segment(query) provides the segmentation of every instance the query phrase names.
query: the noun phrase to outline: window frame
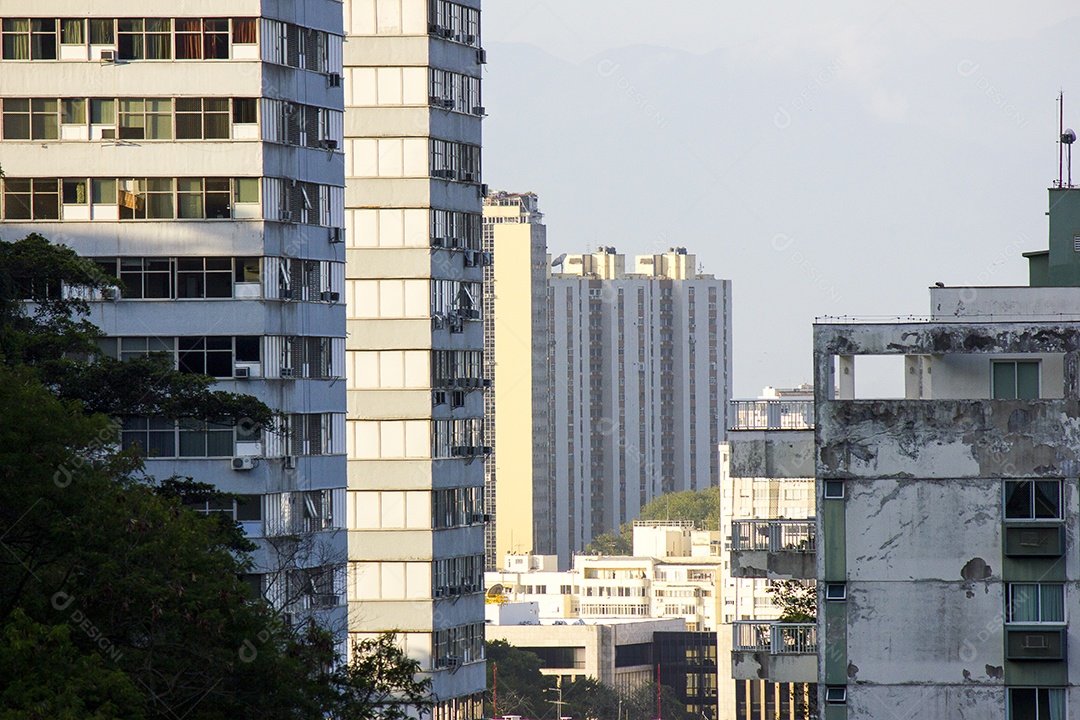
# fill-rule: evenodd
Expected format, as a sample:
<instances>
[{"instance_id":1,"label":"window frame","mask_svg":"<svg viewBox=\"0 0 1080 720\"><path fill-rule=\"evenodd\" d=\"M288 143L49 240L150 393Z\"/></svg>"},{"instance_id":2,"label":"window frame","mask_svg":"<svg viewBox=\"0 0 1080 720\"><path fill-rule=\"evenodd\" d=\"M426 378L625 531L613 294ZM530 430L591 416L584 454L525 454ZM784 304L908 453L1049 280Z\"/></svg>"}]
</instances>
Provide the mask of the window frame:
<instances>
[{"instance_id":1,"label":"window frame","mask_svg":"<svg viewBox=\"0 0 1080 720\"><path fill-rule=\"evenodd\" d=\"M1064 483L1062 479L1056 478L1039 478L1017 479L1007 478L1002 480L1002 516L1004 521L1008 523L1040 523L1055 524L1064 521ZM1009 484L1022 484L1029 483L1030 487L1029 503L1031 510L1029 517L1012 517L1008 516L1009 508ZM1057 487L1057 515L1053 517L1037 517L1036 492L1038 483L1049 483L1054 482Z\"/></svg>"},{"instance_id":2,"label":"window frame","mask_svg":"<svg viewBox=\"0 0 1080 720\"><path fill-rule=\"evenodd\" d=\"M1006 627L1015 626L1032 626L1063 627L1068 625L1068 611L1066 594L1066 583L1042 582L1010 582L1005 584L1005 594L1004 623ZM1039 616L1038 620L1012 620L1013 610L1013 590L1018 586L1033 586L1038 588L1038 598L1036 602ZM1062 620L1043 620L1044 611L1043 588L1050 587L1060 589L1061 594Z\"/></svg>"},{"instance_id":3,"label":"window frame","mask_svg":"<svg viewBox=\"0 0 1080 720\"><path fill-rule=\"evenodd\" d=\"M1008 401L1021 400L1035 400L1043 398L1042 381L1042 359L1011 358L991 359L990 368L990 393L991 399ZM1021 365L1029 366L1034 364L1036 375L1036 393L1034 397L1020 397L1019 369ZM1012 397L997 397L996 369L1002 367L1012 365Z\"/></svg>"},{"instance_id":4,"label":"window frame","mask_svg":"<svg viewBox=\"0 0 1080 720\"><path fill-rule=\"evenodd\" d=\"M1006 717L1010 720L1012 720L1014 712L1014 704L1013 693L1019 691L1033 691L1035 694L1035 708L1037 720L1050 720L1049 708L1046 716L1044 719L1039 711L1039 693L1045 691L1048 693L1053 692L1057 692L1062 693L1062 719L1070 717L1068 713L1068 694L1063 687L1016 686L1007 688L1007 708ZM1049 694L1046 701L1049 705Z\"/></svg>"}]
</instances>

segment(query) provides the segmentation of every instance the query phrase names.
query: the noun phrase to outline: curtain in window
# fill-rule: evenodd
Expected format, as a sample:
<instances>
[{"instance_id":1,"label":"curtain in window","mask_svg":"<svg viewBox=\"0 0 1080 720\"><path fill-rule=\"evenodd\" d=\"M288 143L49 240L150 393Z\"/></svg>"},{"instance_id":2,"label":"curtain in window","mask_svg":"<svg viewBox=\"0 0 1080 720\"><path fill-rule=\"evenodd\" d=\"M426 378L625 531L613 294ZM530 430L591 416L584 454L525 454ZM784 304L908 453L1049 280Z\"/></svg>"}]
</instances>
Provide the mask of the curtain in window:
<instances>
[{"instance_id":1,"label":"curtain in window","mask_svg":"<svg viewBox=\"0 0 1080 720\"><path fill-rule=\"evenodd\" d=\"M1041 600L1042 610L1040 619L1044 622L1064 622L1064 585L1041 585Z\"/></svg>"},{"instance_id":2,"label":"curtain in window","mask_svg":"<svg viewBox=\"0 0 1080 720\"><path fill-rule=\"evenodd\" d=\"M177 59L202 59L201 20L197 19L177 19L176 24L176 34L175 38Z\"/></svg>"},{"instance_id":3,"label":"curtain in window","mask_svg":"<svg viewBox=\"0 0 1080 720\"><path fill-rule=\"evenodd\" d=\"M1062 689L1048 689L1048 700L1049 720L1065 720L1065 691Z\"/></svg>"},{"instance_id":4,"label":"curtain in window","mask_svg":"<svg viewBox=\"0 0 1080 720\"><path fill-rule=\"evenodd\" d=\"M1010 588L1010 611L1008 620L1013 623L1034 622L1039 621L1038 609L1039 589L1037 585L1031 584L1012 584Z\"/></svg>"},{"instance_id":5,"label":"curtain in window","mask_svg":"<svg viewBox=\"0 0 1080 720\"><path fill-rule=\"evenodd\" d=\"M30 60L30 21L21 19L8 19L3 22L4 35L3 40L3 59Z\"/></svg>"},{"instance_id":6,"label":"curtain in window","mask_svg":"<svg viewBox=\"0 0 1080 720\"><path fill-rule=\"evenodd\" d=\"M61 40L63 44L84 44L83 30L84 26L84 21L80 19L64 19L62 22L62 31Z\"/></svg>"}]
</instances>

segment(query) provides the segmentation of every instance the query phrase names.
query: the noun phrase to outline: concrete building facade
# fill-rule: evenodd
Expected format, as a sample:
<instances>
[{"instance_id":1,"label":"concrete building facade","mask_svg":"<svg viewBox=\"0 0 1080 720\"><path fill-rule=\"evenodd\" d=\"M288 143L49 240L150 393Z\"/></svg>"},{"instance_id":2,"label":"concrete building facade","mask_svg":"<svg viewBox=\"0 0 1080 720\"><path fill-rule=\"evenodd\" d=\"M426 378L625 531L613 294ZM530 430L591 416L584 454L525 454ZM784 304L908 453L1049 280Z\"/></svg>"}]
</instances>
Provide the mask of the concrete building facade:
<instances>
[{"instance_id":1,"label":"concrete building facade","mask_svg":"<svg viewBox=\"0 0 1080 720\"><path fill-rule=\"evenodd\" d=\"M484 301L485 347L485 378L493 384L486 394L485 423L489 443L502 450L485 459L487 515L487 569L495 569L500 558L511 552L530 552L542 555L553 553L553 479L548 470L548 378L547 261L546 230L535 193L491 192L484 202L484 250L493 260L485 269Z\"/></svg>"},{"instance_id":2,"label":"concrete building facade","mask_svg":"<svg viewBox=\"0 0 1080 720\"><path fill-rule=\"evenodd\" d=\"M487 194L481 178L481 71L486 58L480 42L480 0L345 0L344 11L347 36L344 61L347 243L345 296L348 308L348 397L350 568L350 629L357 638L393 629L433 681L434 720L465 720L481 717L485 683L483 590L485 509L483 459L491 448L484 435L482 198Z\"/></svg>"},{"instance_id":3,"label":"concrete building facade","mask_svg":"<svg viewBox=\"0 0 1080 720\"><path fill-rule=\"evenodd\" d=\"M821 649L818 663L825 718L879 718L884 707L902 715L1065 719L1080 707L1077 636L1069 628L1080 591L1075 529L1078 521L1077 454L1080 407L1080 283L1075 272L1080 189L1051 189L1050 250L1031 254L1031 288L930 288L931 315L921 323L818 323L814 329ZM900 398L866 397L856 372L865 356L891 356L904 379Z\"/></svg>"},{"instance_id":4,"label":"concrete building facade","mask_svg":"<svg viewBox=\"0 0 1080 720\"><path fill-rule=\"evenodd\" d=\"M115 1L6 0L0 8L2 31L2 233L10 241L34 232L74 249L124 285L93 301L91 318L106 333L105 352L121 359L157 352L169 353L179 371L212 375L219 389L255 396L283 414L283 426L273 429L231 424L174 423L146 417L124 418L121 442L148 452L147 471L158 477L189 476L240 496L234 503L196 507L200 512L222 512L238 520L257 545L253 583L289 618L317 612L344 640L346 543L345 520L345 358L344 257L339 243L344 225L344 186L341 4L330 0L194 2L154 9L153 17L131 17L141 8ZM283 566L279 539L299 534L306 548Z\"/></svg>"},{"instance_id":5,"label":"concrete building facade","mask_svg":"<svg viewBox=\"0 0 1080 720\"><path fill-rule=\"evenodd\" d=\"M678 247L662 254L637 256L632 272L626 269L626 258L607 246L593 254L557 257L548 288L550 473L554 480L550 519L555 525L555 551L563 567L596 536L635 519L642 506L663 493L704 488L714 484L719 474L718 446L725 434L723 413L731 394L731 282L698 273L695 256Z\"/></svg>"}]
</instances>

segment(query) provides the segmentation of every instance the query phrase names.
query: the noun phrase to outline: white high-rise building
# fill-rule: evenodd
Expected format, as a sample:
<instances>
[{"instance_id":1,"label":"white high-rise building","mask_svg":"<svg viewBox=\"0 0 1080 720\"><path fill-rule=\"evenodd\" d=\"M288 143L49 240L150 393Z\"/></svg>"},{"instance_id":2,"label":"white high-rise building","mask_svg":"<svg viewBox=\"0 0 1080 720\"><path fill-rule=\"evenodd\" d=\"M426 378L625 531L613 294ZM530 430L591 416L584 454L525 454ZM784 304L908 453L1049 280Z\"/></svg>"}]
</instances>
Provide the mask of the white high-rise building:
<instances>
[{"instance_id":1,"label":"white high-rise building","mask_svg":"<svg viewBox=\"0 0 1080 720\"><path fill-rule=\"evenodd\" d=\"M205 504L200 510L233 515L258 545L254 580L284 613L319 612L336 630L345 627L345 491L344 292L344 251L338 244L344 225L343 97L340 87L343 30L340 4L328 0L180 2L150 6L104 0L5 0L0 7L0 159L4 171L1 233L10 241L34 232L71 248L123 282L123 288L92 304L92 318L108 336L104 349L122 359L157 351L172 354L178 370L215 376L218 389L253 395L284 414L280 432L231 424L175 423L145 416L124 419L122 443L148 451L147 470L157 477L189 476L240 497L226 507ZM306 538L304 548L283 568L275 539L296 534Z\"/></svg>"},{"instance_id":2,"label":"white high-rise building","mask_svg":"<svg viewBox=\"0 0 1080 720\"><path fill-rule=\"evenodd\" d=\"M633 272L625 270L625 256L606 246L593 254L563 256L555 260L561 272L550 275L548 292L550 472L554 480L551 520L555 525L555 552L565 568L573 553L583 551L592 538L637 517L640 508L662 493L702 489L716 483L719 476L718 446L725 436L723 417L731 392L731 282L697 272L696 257L677 247L661 254L637 256Z\"/></svg>"},{"instance_id":3,"label":"white high-rise building","mask_svg":"<svg viewBox=\"0 0 1080 720\"><path fill-rule=\"evenodd\" d=\"M490 448L484 437L481 205L487 190L481 184L481 71L485 57L480 44L480 0L346 0L344 8L348 38L345 48L347 263L349 429L348 512L350 533L349 626L354 638L393 630L433 680L434 720L468 720L481 717L484 686L484 458Z\"/></svg>"}]
</instances>

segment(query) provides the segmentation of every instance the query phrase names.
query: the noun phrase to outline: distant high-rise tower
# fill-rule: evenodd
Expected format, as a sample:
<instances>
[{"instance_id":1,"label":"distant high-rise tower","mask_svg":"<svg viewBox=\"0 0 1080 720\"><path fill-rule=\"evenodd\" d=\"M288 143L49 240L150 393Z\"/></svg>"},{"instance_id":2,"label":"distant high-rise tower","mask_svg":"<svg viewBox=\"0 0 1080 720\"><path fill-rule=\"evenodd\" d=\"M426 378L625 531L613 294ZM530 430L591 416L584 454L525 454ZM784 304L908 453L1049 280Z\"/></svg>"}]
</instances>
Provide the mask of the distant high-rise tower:
<instances>
[{"instance_id":1,"label":"distant high-rise tower","mask_svg":"<svg viewBox=\"0 0 1080 720\"><path fill-rule=\"evenodd\" d=\"M393 629L432 679L437 700L432 720L469 720L480 717L485 686L483 573L484 567L484 430L481 207L486 190L481 184L481 87L480 0L345 0L347 39L345 54L347 189L347 262L349 429L350 631L358 638Z\"/></svg>"},{"instance_id":2,"label":"distant high-rise tower","mask_svg":"<svg viewBox=\"0 0 1080 720\"><path fill-rule=\"evenodd\" d=\"M92 303L92 318L106 335L102 349L120 360L164 352L180 372L213 376L221 390L253 395L282 414L281 428L251 428L235 417L223 423L174 422L155 417L123 417L122 445L145 451L147 471L157 477L188 476L236 496L234 500L196 504L195 511L223 514L238 521L257 546L251 580L287 618L317 614L333 628L343 628L345 617L345 394L339 378L344 375L344 257L334 242L344 225L343 97L339 85L343 32L340 6L320 0L129 4L62 0L5 0L0 4L3 198L1 234L10 241L35 232L92 260L104 274L122 280L122 286ZM274 549L298 535L301 549L286 560Z\"/></svg>"},{"instance_id":3,"label":"distant high-rise tower","mask_svg":"<svg viewBox=\"0 0 1080 720\"><path fill-rule=\"evenodd\" d=\"M554 553L553 497L552 478L549 471L547 358L548 348L546 232L535 194L490 193L484 206L484 248L495 260L485 271L485 361L487 378L494 382L486 397L486 428L489 443L497 438L497 452L486 460L486 492L489 514L486 543L487 565L492 570L508 552Z\"/></svg>"},{"instance_id":4,"label":"distant high-rise tower","mask_svg":"<svg viewBox=\"0 0 1080 720\"><path fill-rule=\"evenodd\" d=\"M731 282L697 273L695 256L678 247L661 254L636 256L634 272L625 272L625 257L606 246L593 254L565 256L556 261L563 272L551 275L548 293L549 337L549 428L554 495L551 516L556 526L556 551L563 567L596 536L635 518L643 505L663 493L704 488L716 483L719 475L718 445L725 437L724 416L731 393Z\"/></svg>"}]
</instances>

